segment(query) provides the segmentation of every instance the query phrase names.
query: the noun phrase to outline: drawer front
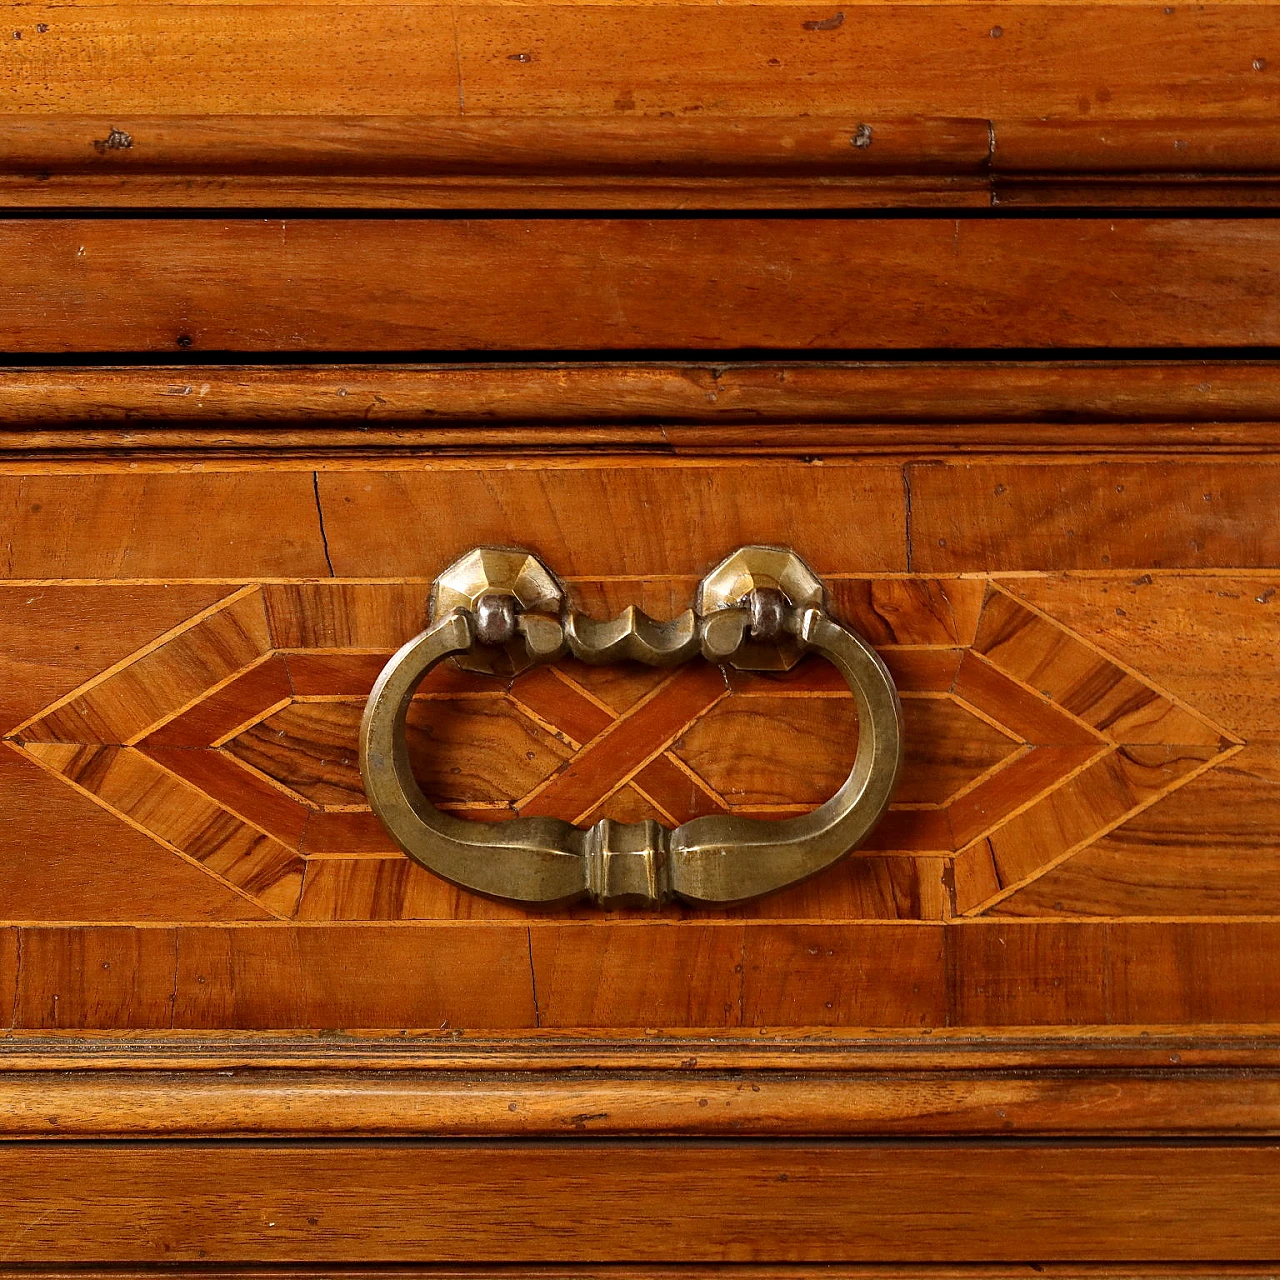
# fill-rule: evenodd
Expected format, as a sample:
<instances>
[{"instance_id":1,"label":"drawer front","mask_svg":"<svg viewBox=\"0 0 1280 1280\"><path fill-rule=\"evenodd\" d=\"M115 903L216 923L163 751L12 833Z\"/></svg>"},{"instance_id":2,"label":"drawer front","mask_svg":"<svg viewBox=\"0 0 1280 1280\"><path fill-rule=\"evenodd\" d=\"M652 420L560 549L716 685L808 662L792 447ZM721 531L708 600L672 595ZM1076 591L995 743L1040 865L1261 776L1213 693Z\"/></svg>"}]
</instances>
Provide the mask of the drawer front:
<instances>
[{"instance_id":1,"label":"drawer front","mask_svg":"<svg viewBox=\"0 0 1280 1280\"><path fill-rule=\"evenodd\" d=\"M878 458L579 457L302 460L6 464L0 487L11 528L1 601L4 722L0 1002L17 1029L546 1028L951 1027L1266 1023L1276 1016L1278 805L1276 462L1239 456ZM527 545L563 576L579 609L607 618L633 603L662 618L688 607L701 574L727 551L747 542L793 545L828 582L833 612L874 646L895 678L905 709L905 766L892 807L863 849L810 881L737 908L602 912L590 905L534 911L457 890L404 858L368 809L356 767L358 718L375 676L393 651L422 627L430 579L472 545ZM812 808L840 784L857 741L852 699L822 663L808 660L786 676L724 675L701 661L672 671L562 662L509 681L438 671L411 712L413 761L428 793L460 815L496 820L519 811L677 823L708 812L784 817Z\"/></svg>"}]
</instances>

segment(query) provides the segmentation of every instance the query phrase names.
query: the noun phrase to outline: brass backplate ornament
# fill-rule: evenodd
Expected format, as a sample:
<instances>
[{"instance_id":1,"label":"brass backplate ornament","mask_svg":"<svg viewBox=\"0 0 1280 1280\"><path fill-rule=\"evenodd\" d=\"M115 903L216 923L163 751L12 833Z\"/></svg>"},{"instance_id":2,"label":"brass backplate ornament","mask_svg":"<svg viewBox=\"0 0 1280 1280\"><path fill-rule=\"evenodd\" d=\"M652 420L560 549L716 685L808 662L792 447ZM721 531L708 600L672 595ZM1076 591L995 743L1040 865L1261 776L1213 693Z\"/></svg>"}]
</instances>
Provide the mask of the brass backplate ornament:
<instances>
[{"instance_id":1,"label":"brass backplate ornament","mask_svg":"<svg viewBox=\"0 0 1280 1280\"><path fill-rule=\"evenodd\" d=\"M370 806L408 856L450 882L480 894L530 905L567 903L586 897L605 907L659 905L674 898L695 904L722 905L747 900L804 879L840 860L864 841L887 807L902 760L902 715L895 687L882 661L862 639L827 615L823 583L793 551L750 545L731 554L702 580L694 608L668 622L658 622L631 606L615 619L599 621L570 609L562 584L532 552L507 548L475 548L443 572L432 587L429 628L403 646L384 667L368 700L360 730L360 765ZM777 822L734 816L701 816L670 831L653 820L630 824L603 819L586 831L554 817L520 818L497 824L460 819L440 811L425 798L411 770L404 729L414 691L429 670L448 658L467 669L506 677L566 654L596 664L628 660L668 667L696 657L746 670L788 670L808 651L822 655L838 669L855 695L859 737L851 773L835 795L809 814Z\"/></svg>"}]
</instances>

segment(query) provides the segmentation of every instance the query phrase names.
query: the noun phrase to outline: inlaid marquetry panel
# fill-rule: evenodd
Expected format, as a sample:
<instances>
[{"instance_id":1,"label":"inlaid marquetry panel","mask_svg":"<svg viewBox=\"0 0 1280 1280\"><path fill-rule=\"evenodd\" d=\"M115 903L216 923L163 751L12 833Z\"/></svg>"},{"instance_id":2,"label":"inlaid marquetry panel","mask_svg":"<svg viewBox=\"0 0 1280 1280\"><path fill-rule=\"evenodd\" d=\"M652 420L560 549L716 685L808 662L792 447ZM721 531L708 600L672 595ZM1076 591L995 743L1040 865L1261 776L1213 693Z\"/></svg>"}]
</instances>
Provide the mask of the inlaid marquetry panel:
<instances>
[{"instance_id":1,"label":"inlaid marquetry panel","mask_svg":"<svg viewBox=\"0 0 1280 1280\"><path fill-rule=\"evenodd\" d=\"M1196 690L1186 697L1128 661L1124 628L1099 636L1070 623L1043 579L897 577L835 580L832 610L878 647L899 685L906 719L906 766L893 805L862 851L817 879L731 913L747 916L935 920L979 914L1096 914L1107 893L1089 887L1089 866L1104 883L1110 858L1162 856L1158 814L1176 814L1174 793L1193 780L1228 791L1251 750ZM422 626L425 588L420 582L231 585L152 641L120 657L8 731L9 746L155 844L156 859L179 859L264 916L304 921L523 918L525 912L454 890L402 857L363 801L356 738L363 702L389 654ZM811 809L837 789L858 742L854 701L832 667L812 658L784 676L727 672L699 661L672 671L559 663L506 682L440 668L425 681L409 717L410 756L428 795L459 815L493 821L523 815L555 815L586 825L602 816L676 824L713 812L781 818ZM602 616L635 596L630 583L576 582L578 602ZM693 583L674 579L650 584L644 604L658 612L683 606ZM1112 895L1113 914L1145 915L1139 894ZM1185 819L1174 819L1173 844L1202 844ZM111 608L93 615L110 629Z\"/></svg>"}]
</instances>

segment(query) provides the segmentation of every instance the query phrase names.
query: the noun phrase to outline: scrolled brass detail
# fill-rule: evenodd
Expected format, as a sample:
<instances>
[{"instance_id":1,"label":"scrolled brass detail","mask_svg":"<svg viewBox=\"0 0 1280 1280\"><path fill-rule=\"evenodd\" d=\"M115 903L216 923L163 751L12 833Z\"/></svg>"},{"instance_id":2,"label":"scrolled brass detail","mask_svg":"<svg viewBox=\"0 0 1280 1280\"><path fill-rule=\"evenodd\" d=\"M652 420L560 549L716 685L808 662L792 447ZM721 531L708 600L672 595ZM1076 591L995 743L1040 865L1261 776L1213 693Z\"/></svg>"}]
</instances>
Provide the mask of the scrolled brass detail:
<instances>
[{"instance_id":1,"label":"scrolled brass detail","mask_svg":"<svg viewBox=\"0 0 1280 1280\"><path fill-rule=\"evenodd\" d=\"M883 662L862 639L826 614L823 584L795 553L778 548L744 547L721 562L701 583L695 608L666 623L633 607L605 622L571 611L557 579L531 552L478 547L438 577L431 596L431 626L396 652L379 677L365 708L360 737L360 768L371 807L406 854L433 872L470 891L525 904L561 904L586 897L605 907L661 904L671 899L717 906L757 897L813 875L862 844L888 805L902 759L902 717L896 690ZM777 822L734 816L700 817L669 831L656 822L619 823L605 818L587 831L555 818L520 818L497 825L460 819L436 809L424 796L410 769L404 723L416 686L433 667L449 658L468 669L506 676L569 653L590 664L632 660L665 668L698 656L746 670L788 670L806 651L821 654L839 670L855 695L859 738L852 770L836 794L809 814Z\"/></svg>"}]
</instances>

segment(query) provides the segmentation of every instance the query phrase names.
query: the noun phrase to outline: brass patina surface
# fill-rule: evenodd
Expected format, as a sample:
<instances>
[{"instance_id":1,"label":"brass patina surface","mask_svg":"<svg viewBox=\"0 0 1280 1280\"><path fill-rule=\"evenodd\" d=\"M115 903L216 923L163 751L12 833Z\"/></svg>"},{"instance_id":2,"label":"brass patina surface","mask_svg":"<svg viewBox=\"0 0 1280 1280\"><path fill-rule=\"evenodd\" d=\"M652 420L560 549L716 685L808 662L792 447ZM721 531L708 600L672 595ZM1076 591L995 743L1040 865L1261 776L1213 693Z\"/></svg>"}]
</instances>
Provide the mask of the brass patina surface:
<instances>
[{"instance_id":1,"label":"brass patina surface","mask_svg":"<svg viewBox=\"0 0 1280 1280\"><path fill-rule=\"evenodd\" d=\"M845 856L865 840L889 804L902 756L902 715L895 687L882 661L863 640L826 614L823 584L793 552L767 547L743 547L711 571L700 585L696 607L668 622L658 622L632 607L610 621L599 621L571 611L553 574L529 552L478 547L441 574L432 593L432 625L401 648L384 668L368 700L361 728L361 771L370 805L406 854L439 876L476 893L527 904L557 904L588 897L602 906L656 906L673 899L716 906L754 898L813 875ZM746 670L787 670L806 652L820 653L840 671L856 698L859 740L851 773L833 797L808 814L776 822L737 816L701 816L670 831L654 821L629 824L603 819L586 831L558 818L526 817L499 824L458 819L428 802L411 771L405 733L406 714L417 685L436 664L451 658L472 670L508 675L568 653L591 664L632 660L663 667L697 657Z\"/></svg>"}]
</instances>

